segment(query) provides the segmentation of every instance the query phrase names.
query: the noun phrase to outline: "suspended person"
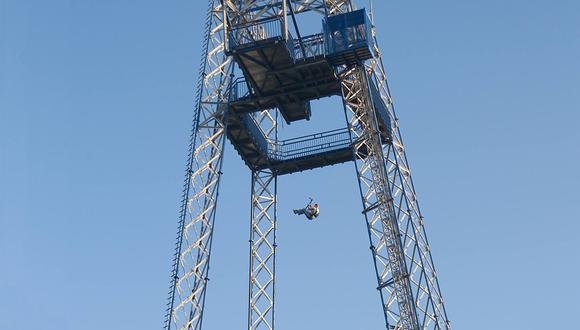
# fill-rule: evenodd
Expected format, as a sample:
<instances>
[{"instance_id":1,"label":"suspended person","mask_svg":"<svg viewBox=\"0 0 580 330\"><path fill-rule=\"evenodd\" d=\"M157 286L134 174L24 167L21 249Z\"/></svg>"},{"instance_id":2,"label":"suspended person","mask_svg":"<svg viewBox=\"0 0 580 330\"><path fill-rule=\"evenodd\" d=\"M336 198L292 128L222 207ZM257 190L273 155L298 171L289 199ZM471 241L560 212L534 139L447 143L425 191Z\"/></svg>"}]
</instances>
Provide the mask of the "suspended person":
<instances>
[{"instance_id":1,"label":"suspended person","mask_svg":"<svg viewBox=\"0 0 580 330\"><path fill-rule=\"evenodd\" d=\"M316 202L313 206L312 203L312 199L310 199L310 201L307 206L301 209L295 209L293 210L294 214L299 215L300 215L304 214L307 218L309 220L313 220L319 216L320 210L318 205Z\"/></svg>"}]
</instances>

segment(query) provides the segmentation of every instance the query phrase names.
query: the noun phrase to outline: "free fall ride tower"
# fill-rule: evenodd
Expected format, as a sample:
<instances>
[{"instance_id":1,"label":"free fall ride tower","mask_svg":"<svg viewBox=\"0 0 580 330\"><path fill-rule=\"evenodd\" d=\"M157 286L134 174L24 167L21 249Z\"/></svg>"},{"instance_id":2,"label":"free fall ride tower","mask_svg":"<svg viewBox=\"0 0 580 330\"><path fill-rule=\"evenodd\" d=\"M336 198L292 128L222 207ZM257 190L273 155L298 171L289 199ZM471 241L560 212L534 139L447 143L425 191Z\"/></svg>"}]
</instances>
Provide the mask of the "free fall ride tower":
<instances>
[{"instance_id":1,"label":"free fall ride tower","mask_svg":"<svg viewBox=\"0 0 580 330\"><path fill-rule=\"evenodd\" d=\"M196 105L188 157L164 329L202 329L202 324L213 232L225 141L229 140L250 170L252 175L248 326L250 330L275 328L276 201L278 176L345 162L354 162L362 201L362 217L366 222L377 283L386 329L409 330L450 328L406 156L372 20L365 9L358 9L352 0L209 0L204 32L205 36L196 97ZM311 119L311 101L325 97L341 97L343 106L336 114L346 118L345 128L287 139L279 139L280 124ZM306 13L320 16L320 33L304 36L300 30L300 16Z\"/></svg>"}]
</instances>

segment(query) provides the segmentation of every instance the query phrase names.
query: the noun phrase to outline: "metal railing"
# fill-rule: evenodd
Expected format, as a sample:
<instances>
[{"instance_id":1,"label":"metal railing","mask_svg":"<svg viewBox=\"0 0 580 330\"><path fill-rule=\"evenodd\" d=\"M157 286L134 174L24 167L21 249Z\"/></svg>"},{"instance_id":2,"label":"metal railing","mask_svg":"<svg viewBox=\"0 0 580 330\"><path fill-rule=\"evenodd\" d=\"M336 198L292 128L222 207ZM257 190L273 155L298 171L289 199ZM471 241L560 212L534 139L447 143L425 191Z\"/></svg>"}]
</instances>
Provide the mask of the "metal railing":
<instances>
[{"instance_id":1,"label":"metal railing","mask_svg":"<svg viewBox=\"0 0 580 330\"><path fill-rule=\"evenodd\" d=\"M230 94L229 98L230 102L236 101L247 98L252 96L253 94L254 93L252 89L248 87L248 84L246 80L242 78L238 78L232 82L230 89Z\"/></svg>"},{"instance_id":2,"label":"metal railing","mask_svg":"<svg viewBox=\"0 0 580 330\"><path fill-rule=\"evenodd\" d=\"M268 20L255 23L233 26L228 33L228 46L229 50L233 50L242 46L273 38L283 38L283 22L278 18Z\"/></svg>"},{"instance_id":3,"label":"metal railing","mask_svg":"<svg viewBox=\"0 0 580 330\"><path fill-rule=\"evenodd\" d=\"M271 143L270 143L268 138L265 135L263 131L255 120L251 114L246 114L242 116L242 123L247 129L250 136L255 142L258 149L263 155L268 155Z\"/></svg>"},{"instance_id":4,"label":"metal railing","mask_svg":"<svg viewBox=\"0 0 580 330\"><path fill-rule=\"evenodd\" d=\"M341 21L335 20L331 23L330 21L333 17L328 18L329 22L324 21L323 33L316 34L304 37L300 39L294 39L289 33L286 41L289 52L294 61L312 57L328 55L354 49L365 47L371 49L373 41L372 37L370 21L365 11L361 10L347 14L336 15L340 17ZM239 25L231 26L228 33L228 50L233 50L240 47L275 38L281 39L285 39L284 26L283 20L276 18Z\"/></svg>"},{"instance_id":5,"label":"metal railing","mask_svg":"<svg viewBox=\"0 0 580 330\"><path fill-rule=\"evenodd\" d=\"M302 39L294 41L293 46L294 59L295 61L303 59L308 58L319 56L324 56L325 54L324 33L320 33L304 37Z\"/></svg>"},{"instance_id":6,"label":"metal railing","mask_svg":"<svg viewBox=\"0 0 580 330\"><path fill-rule=\"evenodd\" d=\"M318 154L335 150L349 147L350 143L350 134L348 128L343 128L325 132L308 135L291 139L280 141L276 143L270 143L269 148L269 158L276 161L282 161L315 155Z\"/></svg>"},{"instance_id":7,"label":"metal railing","mask_svg":"<svg viewBox=\"0 0 580 330\"><path fill-rule=\"evenodd\" d=\"M310 156L350 147L350 133L348 128L343 128L299 137L280 141L277 142L267 138L264 133L255 120L249 113L242 117L242 123L247 129L251 138L253 139L259 151L266 156L272 161L286 161L298 158Z\"/></svg>"}]
</instances>

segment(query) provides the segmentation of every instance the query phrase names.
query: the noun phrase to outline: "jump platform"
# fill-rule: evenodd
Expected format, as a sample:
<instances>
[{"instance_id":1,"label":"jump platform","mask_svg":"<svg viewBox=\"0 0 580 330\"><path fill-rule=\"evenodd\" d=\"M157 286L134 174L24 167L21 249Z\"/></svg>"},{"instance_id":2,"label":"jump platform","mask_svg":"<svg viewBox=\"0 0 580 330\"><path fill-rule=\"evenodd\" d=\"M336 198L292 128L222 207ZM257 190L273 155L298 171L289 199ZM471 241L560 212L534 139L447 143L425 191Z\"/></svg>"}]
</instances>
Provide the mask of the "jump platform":
<instances>
[{"instance_id":1,"label":"jump platform","mask_svg":"<svg viewBox=\"0 0 580 330\"><path fill-rule=\"evenodd\" d=\"M284 30L284 21L278 18L231 26L227 32L226 54L233 57L239 66L244 76L232 82L228 97L227 136L246 164L253 169L269 168L280 175L351 161L354 156L349 128L324 132L281 141L273 141L266 136L252 114L259 111L277 108L287 123L310 119L312 113L310 101L326 97L341 95L341 84L336 74L336 67L360 63L372 57L372 39L368 17L364 9L328 17L324 20L322 33L296 38ZM391 125L387 109L375 85L371 81L370 92L377 115L383 141L389 141Z\"/></svg>"}]
</instances>

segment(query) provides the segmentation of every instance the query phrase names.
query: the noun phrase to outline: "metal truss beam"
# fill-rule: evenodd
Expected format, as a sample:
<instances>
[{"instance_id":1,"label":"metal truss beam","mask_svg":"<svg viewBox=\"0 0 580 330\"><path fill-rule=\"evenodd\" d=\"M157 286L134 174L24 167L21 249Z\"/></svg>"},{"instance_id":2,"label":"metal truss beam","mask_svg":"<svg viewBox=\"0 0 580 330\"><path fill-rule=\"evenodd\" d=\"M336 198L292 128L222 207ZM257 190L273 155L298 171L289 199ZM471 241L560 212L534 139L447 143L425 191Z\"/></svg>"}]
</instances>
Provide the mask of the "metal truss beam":
<instances>
[{"instance_id":1,"label":"metal truss beam","mask_svg":"<svg viewBox=\"0 0 580 330\"><path fill-rule=\"evenodd\" d=\"M450 329L451 325L446 312L425 228L425 220L421 213L399 125L388 84L377 37L377 30L373 27L373 33L375 58L366 63L365 70L378 87L382 101L387 105L392 125L392 139L391 143L383 145L383 156L395 212L399 226L406 263L408 267L408 274L418 319L419 329Z\"/></svg>"},{"instance_id":2,"label":"metal truss beam","mask_svg":"<svg viewBox=\"0 0 580 330\"><path fill-rule=\"evenodd\" d=\"M275 301L275 285L277 210L277 175L269 169L252 171L251 221L250 236L249 302L248 307L248 330L273 330L275 325L275 315L274 311ZM277 142L278 110L267 110L253 115L255 120L262 130L267 138Z\"/></svg>"},{"instance_id":3,"label":"metal truss beam","mask_svg":"<svg viewBox=\"0 0 580 330\"><path fill-rule=\"evenodd\" d=\"M286 0L225 0L231 22L243 23L268 19L276 17L283 17L284 13L284 3ZM290 0L291 8L287 8L296 14L313 11L323 14L328 13L328 15L332 15L347 11L351 8L351 0Z\"/></svg>"},{"instance_id":4,"label":"metal truss beam","mask_svg":"<svg viewBox=\"0 0 580 330\"><path fill-rule=\"evenodd\" d=\"M224 54L223 9L218 0L209 2L205 31L205 38L196 95L197 99L189 150L181 208L178 226L177 241L173 261L168 302L164 325L164 329L201 329L208 277L211 246L222 163L225 131L226 127L224 123L226 97L223 93L230 83L233 64Z\"/></svg>"},{"instance_id":5,"label":"metal truss beam","mask_svg":"<svg viewBox=\"0 0 580 330\"><path fill-rule=\"evenodd\" d=\"M274 313L276 250L276 201L277 177L269 170L257 170L252 172L252 207L250 241L250 263L249 286L248 325L248 329L254 330L261 329L274 329L275 323Z\"/></svg>"},{"instance_id":6,"label":"metal truss beam","mask_svg":"<svg viewBox=\"0 0 580 330\"><path fill-rule=\"evenodd\" d=\"M387 328L398 329L450 329L450 323L447 317L424 225L424 219L420 211L402 138L379 49L375 28L373 30L375 58L356 68L345 69L342 74L343 95L347 117L355 147L356 165L365 216L367 223L378 284L377 288L381 295ZM370 109L374 107L373 102L382 102L387 105L392 124L392 141L381 141L376 128L376 119ZM371 80L379 87L381 100L372 100L368 91L368 85Z\"/></svg>"},{"instance_id":7,"label":"metal truss beam","mask_svg":"<svg viewBox=\"0 0 580 330\"><path fill-rule=\"evenodd\" d=\"M360 66L347 69L341 73L345 111L353 142L353 149L355 154L357 174L358 178L374 263L387 327L391 325L396 329L407 330L413 330L418 329L417 317L414 307L413 297L410 287L396 215L395 214L384 162L379 128L370 94L366 71Z\"/></svg>"}]
</instances>

